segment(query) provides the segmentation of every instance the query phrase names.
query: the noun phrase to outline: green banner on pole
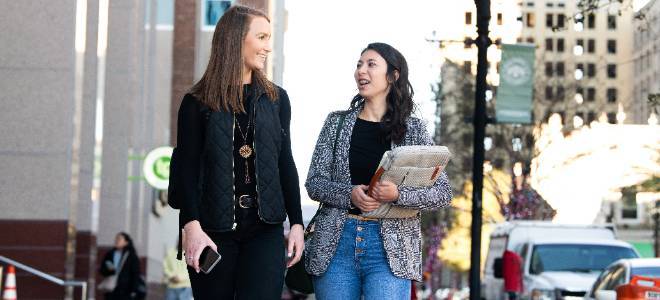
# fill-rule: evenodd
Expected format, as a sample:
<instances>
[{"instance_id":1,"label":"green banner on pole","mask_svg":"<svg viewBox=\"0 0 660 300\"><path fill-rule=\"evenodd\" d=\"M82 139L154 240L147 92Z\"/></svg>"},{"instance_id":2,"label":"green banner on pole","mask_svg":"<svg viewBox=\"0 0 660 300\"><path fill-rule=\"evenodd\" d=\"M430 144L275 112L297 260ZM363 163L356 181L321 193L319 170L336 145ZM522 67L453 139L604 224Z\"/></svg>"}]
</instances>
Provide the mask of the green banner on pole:
<instances>
[{"instance_id":1,"label":"green banner on pole","mask_svg":"<svg viewBox=\"0 0 660 300\"><path fill-rule=\"evenodd\" d=\"M500 84L497 90L495 106L496 110L496 119L498 123L505 123L528 124L532 124L532 103L534 76L535 46L531 45L502 44L502 59L500 73Z\"/></svg>"}]
</instances>

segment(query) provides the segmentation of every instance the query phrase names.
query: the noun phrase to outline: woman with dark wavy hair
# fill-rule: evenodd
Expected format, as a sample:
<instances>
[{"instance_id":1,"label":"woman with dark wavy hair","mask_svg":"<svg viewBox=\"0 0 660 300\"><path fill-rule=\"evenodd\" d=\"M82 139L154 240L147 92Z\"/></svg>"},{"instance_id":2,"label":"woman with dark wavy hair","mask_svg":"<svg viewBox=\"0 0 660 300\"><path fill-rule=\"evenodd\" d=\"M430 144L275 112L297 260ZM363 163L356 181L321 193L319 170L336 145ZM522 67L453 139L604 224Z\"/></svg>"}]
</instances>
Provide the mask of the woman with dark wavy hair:
<instances>
[{"instance_id":1,"label":"woman with dark wavy hair","mask_svg":"<svg viewBox=\"0 0 660 300\"><path fill-rule=\"evenodd\" d=\"M433 144L424 122L411 116L414 107L412 87L408 79L408 69L406 61L401 53L389 45L382 43L371 43L363 50L353 76L360 92L352 100L350 110L343 112L332 112L327 118L318 139L305 186L310 197L322 204L314 221L313 232L306 246L305 264L307 272L313 275L314 286L317 299L410 299L411 280L422 281L420 216L402 219L376 219L363 217L360 213L372 211L387 203L397 206L422 210L430 210L449 205L452 195L445 172L440 175L434 186L425 188L399 187L392 182L384 181L376 184L371 197L367 193L368 185L385 151L404 145L429 145Z\"/></svg>"},{"instance_id":2,"label":"woman with dark wavy hair","mask_svg":"<svg viewBox=\"0 0 660 300\"><path fill-rule=\"evenodd\" d=\"M236 4L228 9L216 25L209 62L204 74L182 101L178 114L177 155L181 184L180 223L183 227L183 246L194 299L281 299L285 268L300 260L304 246L298 175L291 151L290 127L291 107L286 91L269 81L263 71L270 51L271 26L267 15L261 11ZM200 255L205 247L210 247L221 255L220 261L208 274L200 271ZM288 215L291 226L285 255L283 224Z\"/></svg>"}]
</instances>

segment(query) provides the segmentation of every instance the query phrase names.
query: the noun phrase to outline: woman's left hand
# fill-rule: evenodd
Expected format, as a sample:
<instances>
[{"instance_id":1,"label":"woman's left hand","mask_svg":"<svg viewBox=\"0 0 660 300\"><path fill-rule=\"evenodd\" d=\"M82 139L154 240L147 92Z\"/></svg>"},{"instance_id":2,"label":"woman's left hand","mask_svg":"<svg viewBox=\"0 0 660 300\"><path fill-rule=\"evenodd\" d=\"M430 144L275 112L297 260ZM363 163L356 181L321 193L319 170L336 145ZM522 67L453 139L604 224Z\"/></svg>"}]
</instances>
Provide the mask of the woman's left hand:
<instances>
[{"instance_id":1,"label":"woman's left hand","mask_svg":"<svg viewBox=\"0 0 660 300\"><path fill-rule=\"evenodd\" d=\"M305 246L304 241L304 230L302 224L294 224L291 228L287 240L288 240L287 255L289 259L287 263L287 269L295 264L300 260Z\"/></svg>"},{"instance_id":2,"label":"woman's left hand","mask_svg":"<svg viewBox=\"0 0 660 300\"><path fill-rule=\"evenodd\" d=\"M396 201L399 197L399 193L397 185L389 181L383 181L379 182L375 185L371 194L372 197L382 203L387 203Z\"/></svg>"}]
</instances>

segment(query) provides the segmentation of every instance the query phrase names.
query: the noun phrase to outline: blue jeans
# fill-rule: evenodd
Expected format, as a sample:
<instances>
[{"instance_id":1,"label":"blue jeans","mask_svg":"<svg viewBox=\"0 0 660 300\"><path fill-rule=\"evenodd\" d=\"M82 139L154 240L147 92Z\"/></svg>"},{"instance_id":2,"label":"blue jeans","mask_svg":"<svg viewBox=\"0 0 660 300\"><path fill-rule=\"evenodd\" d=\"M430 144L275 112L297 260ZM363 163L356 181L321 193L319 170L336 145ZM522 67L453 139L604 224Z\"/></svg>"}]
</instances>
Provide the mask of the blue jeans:
<instances>
[{"instance_id":1,"label":"blue jeans","mask_svg":"<svg viewBox=\"0 0 660 300\"><path fill-rule=\"evenodd\" d=\"M360 299L363 295L365 300L379 300L390 299L394 300L411 299L411 280L395 277L391 271L387 260L380 233L380 223L376 221L364 221L348 218L345 223L343 231L335 253L325 273L319 276L313 276L316 299L322 300L329 299Z\"/></svg>"},{"instance_id":2,"label":"blue jeans","mask_svg":"<svg viewBox=\"0 0 660 300\"><path fill-rule=\"evenodd\" d=\"M166 300L189 300L193 298L192 293L192 289L189 287L185 287L183 288L168 288L166 291Z\"/></svg>"}]
</instances>

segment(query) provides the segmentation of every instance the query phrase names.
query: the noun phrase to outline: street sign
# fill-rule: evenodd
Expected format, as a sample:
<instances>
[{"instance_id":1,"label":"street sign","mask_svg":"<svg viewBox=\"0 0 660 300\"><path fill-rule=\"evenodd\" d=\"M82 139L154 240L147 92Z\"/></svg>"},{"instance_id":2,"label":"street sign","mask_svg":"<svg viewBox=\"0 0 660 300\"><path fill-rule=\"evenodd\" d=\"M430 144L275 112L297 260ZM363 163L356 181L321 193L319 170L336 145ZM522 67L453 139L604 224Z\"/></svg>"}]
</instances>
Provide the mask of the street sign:
<instances>
[{"instance_id":1,"label":"street sign","mask_svg":"<svg viewBox=\"0 0 660 300\"><path fill-rule=\"evenodd\" d=\"M528 124L532 122L531 114L532 108L532 97L534 78L534 61L535 47L532 45L520 45L502 44L502 59L500 75L500 85L497 91L497 95L495 104L496 108L496 117L497 123L505 123Z\"/></svg>"},{"instance_id":2,"label":"street sign","mask_svg":"<svg viewBox=\"0 0 660 300\"><path fill-rule=\"evenodd\" d=\"M168 188L169 180L169 172L171 157L173 151L172 147L166 146L157 148L148 153L143 163L143 169L144 177L148 183L148 184L157 189L161 190L165 190Z\"/></svg>"}]
</instances>

